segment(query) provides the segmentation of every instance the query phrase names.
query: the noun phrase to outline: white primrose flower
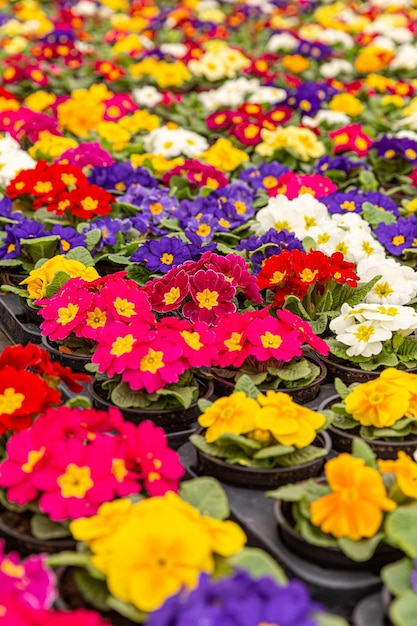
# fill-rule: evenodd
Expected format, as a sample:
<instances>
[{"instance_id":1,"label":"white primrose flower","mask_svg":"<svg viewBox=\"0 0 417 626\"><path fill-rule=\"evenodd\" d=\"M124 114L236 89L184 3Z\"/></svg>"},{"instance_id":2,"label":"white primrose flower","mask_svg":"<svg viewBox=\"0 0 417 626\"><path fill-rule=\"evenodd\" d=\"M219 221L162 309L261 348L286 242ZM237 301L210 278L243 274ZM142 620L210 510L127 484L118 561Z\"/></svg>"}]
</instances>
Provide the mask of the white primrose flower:
<instances>
[{"instance_id":1,"label":"white primrose flower","mask_svg":"<svg viewBox=\"0 0 417 626\"><path fill-rule=\"evenodd\" d=\"M254 227L257 234L263 234L272 227L279 231L285 229L289 230L295 233L297 237L302 238L308 236L315 238L322 229L322 225L328 223L328 216L327 207L309 194L302 194L290 201L285 195L282 194L270 199L266 207L262 208L256 215L257 223Z\"/></svg>"},{"instance_id":2,"label":"white primrose flower","mask_svg":"<svg viewBox=\"0 0 417 626\"><path fill-rule=\"evenodd\" d=\"M208 149L208 143L206 139L196 133L182 129L171 129L164 126L153 130L144 138L144 146L146 151L169 158L172 158L183 154L191 159L195 156Z\"/></svg>"},{"instance_id":3,"label":"white primrose flower","mask_svg":"<svg viewBox=\"0 0 417 626\"><path fill-rule=\"evenodd\" d=\"M390 66L391 69L396 70L400 69L413 70L417 67L417 49L414 45L406 43L408 44L403 44L398 48L395 56L393 60L391 61Z\"/></svg>"},{"instance_id":4,"label":"white primrose flower","mask_svg":"<svg viewBox=\"0 0 417 626\"><path fill-rule=\"evenodd\" d=\"M378 254L366 259L361 259L357 266L357 273L360 277L360 282L367 282L376 276L381 275L381 279L377 282L365 298L365 303L374 303L399 306L407 304L417 293L417 273L411 268L406 266L402 266L393 259L386 259L382 254Z\"/></svg>"},{"instance_id":5,"label":"white primrose flower","mask_svg":"<svg viewBox=\"0 0 417 626\"><path fill-rule=\"evenodd\" d=\"M343 333L335 335L337 340L349 347L346 351L347 356L351 357L360 355L366 357L379 354L383 348L383 342L391 339L392 335L391 331L385 329L376 321L366 321L358 324L351 325Z\"/></svg>"},{"instance_id":6,"label":"white primrose flower","mask_svg":"<svg viewBox=\"0 0 417 626\"><path fill-rule=\"evenodd\" d=\"M378 253L384 252L383 246L376 240L372 234L361 228L354 228L347 232L346 242L349 248L350 256L349 260L352 262L357 263L364 258L368 258Z\"/></svg>"},{"instance_id":7,"label":"white primrose flower","mask_svg":"<svg viewBox=\"0 0 417 626\"><path fill-rule=\"evenodd\" d=\"M163 100L163 95L153 86L149 85L143 87L134 89L132 93L132 97L138 105L144 106L152 108L158 104Z\"/></svg>"},{"instance_id":8,"label":"white primrose flower","mask_svg":"<svg viewBox=\"0 0 417 626\"><path fill-rule=\"evenodd\" d=\"M256 103L268 103L272 104L279 103L286 99L288 93L283 89L277 87L273 87L261 86L249 97L248 101Z\"/></svg>"},{"instance_id":9,"label":"white primrose flower","mask_svg":"<svg viewBox=\"0 0 417 626\"><path fill-rule=\"evenodd\" d=\"M221 107L237 107L245 101L248 94L255 92L259 89L260 83L259 79L249 79L242 77L235 80L229 80L219 87L199 94L198 96L205 109L209 111L213 111Z\"/></svg>"},{"instance_id":10,"label":"white primrose flower","mask_svg":"<svg viewBox=\"0 0 417 626\"><path fill-rule=\"evenodd\" d=\"M344 59L335 58L330 61L322 64L319 71L322 76L326 78L333 78L338 76L341 74L347 74L349 75L353 73L354 69L352 64Z\"/></svg>"},{"instance_id":11,"label":"white primrose flower","mask_svg":"<svg viewBox=\"0 0 417 626\"><path fill-rule=\"evenodd\" d=\"M343 303L340 315L336 317L330 322L329 327L335 334L341 334L345 332L349 327L354 325L358 322L356 321L355 314L351 312L355 310L347 303Z\"/></svg>"},{"instance_id":12,"label":"white primrose flower","mask_svg":"<svg viewBox=\"0 0 417 626\"><path fill-rule=\"evenodd\" d=\"M404 306L389 306L374 304L364 304L359 306L361 307L361 314L365 320L379 322L381 327L392 332L403 331L401 334L411 334L417 327L417 313L412 307Z\"/></svg>"},{"instance_id":13,"label":"white primrose flower","mask_svg":"<svg viewBox=\"0 0 417 626\"><path fill-rule=\"evenodd\" d=\"M330 45L340 45L348 49L352 48L355 44L355 42L351 35L341 30L329 28L321 30L317 37L318 42Z\"/></svg>"},{"instance_id":14,"label":"white primrose flower","mask_svg":"<svg viewBox=\"0 0 417 626\"><path fill-rule=\"evenodd\" d=\"M270 52L274 52L278 50L285 51L290 51L294 49L299 43L297 39L287 32L272 35L267 44L267 50Z\"/></svg>"}]
</instances>

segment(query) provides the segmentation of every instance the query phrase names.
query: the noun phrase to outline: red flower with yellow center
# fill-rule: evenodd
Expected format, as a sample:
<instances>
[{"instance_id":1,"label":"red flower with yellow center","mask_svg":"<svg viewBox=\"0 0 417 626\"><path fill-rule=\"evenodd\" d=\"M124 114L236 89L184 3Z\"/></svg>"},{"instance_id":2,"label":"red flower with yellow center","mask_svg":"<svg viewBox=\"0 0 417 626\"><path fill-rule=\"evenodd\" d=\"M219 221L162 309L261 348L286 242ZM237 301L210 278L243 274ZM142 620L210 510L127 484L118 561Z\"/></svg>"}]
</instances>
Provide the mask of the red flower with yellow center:
<instances>
[{"instance_id":1,"label":"red flower with yellow center","mask_svg":"<svg viewBox=\"0 0 417 626\"><path fill-rule=\"evenodd\" d=\"M234 312L236 308L232 300L235 295L236 291L235 287L229 282L223 274L218 273L213 270L198 270L195 275L190 277L190 293L192 298L192 302L187 302L183 308L183 315L193 321L203 321L209 324L214 324L218 318L226 316Z\"/></svg>"}]
</instances>

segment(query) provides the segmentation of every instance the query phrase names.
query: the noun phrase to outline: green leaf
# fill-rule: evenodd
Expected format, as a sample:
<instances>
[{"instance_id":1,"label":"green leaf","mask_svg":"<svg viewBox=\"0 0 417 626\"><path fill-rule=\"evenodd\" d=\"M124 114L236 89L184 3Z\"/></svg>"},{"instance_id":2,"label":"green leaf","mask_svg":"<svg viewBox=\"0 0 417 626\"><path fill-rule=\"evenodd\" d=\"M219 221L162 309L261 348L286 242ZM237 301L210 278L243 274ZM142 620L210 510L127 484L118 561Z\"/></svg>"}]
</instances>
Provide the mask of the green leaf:
<instances>
[{"instance_id":1,"label":"green leaf","mask_svg":"<svg viewBox=\"0 0 417 626\"><path fill-rule=\"evenodd\" d=\"M337 542L335 538L328 534L322 532L320 528L315 526L307 519L301 516L297 523L297 529L299 532L307 542L317 546L324 547L337 547Z\"/></svg>"},{"instance_id":2,"label":"green leaf","mask_svg":"<svg viewBox=\"0 0 417 626\"><path fill-rule=\"evenodd\" d=\"M390 543L404 551L406 555L412 558L417 558L417 505L399 507L390 513L387 517L385 523L385 528L386 536Z\"/></svg>"},{"instance_id":3,"label":"green leaf","mask_svg":"<svg viewBox=\"0 0 417 626\"><path fill-rule=\"evenodd\" d=\"M311 322L311 317L306 310L301 302L299 298L293 295L290 295L285 298L285 301L283 307L298 315L303 319L307 321Z\"/></svg>"},{"instance_id":4,"label":"green leaf","mask_svg":"<svg viewBox=\"0 0 417 626\"><path fill-rule=\"evenodd\" d=\"M341 415L335 411L334 414L335 416L332 424L333 426L342 430L350 430L358 426L360 424L355 420L351 416Z\"/></svg>"},{"instance_id":5,"label":"green leaf","mask_svg":"<svg viewBox=\"0 0 417 626\"><path fill-rule=\"evenodd\" d=\"M242 375L239 379L235 386L234 391L243 391L248 398L256 399L260 393L258 389L251 379L248 375Z\"/></svg>"},{"instance_id":6,"label":"green leaf","mask_svg":"<svg viewBox=\"0 0 417 626\"><path fill-rule=\"evenodd\" d=\"M41 513L34 513L31 519L31 533L37 538L41 540L46 540L72 536L71 535L68 526L62 523L52 521L48 516Z\"/></svg>"},{"instance_id":7,"label":"green leaf","mask_svg":"<svg viewBox=\"0 0 417 626\"><path fill-rule=\"evenodd\" d=\"M346 620L340 616L326 613L313 613L314 618L317 623L317 626L349 626Z\"/></svg>"},{"instance_id":8,"label":"green leaf","mask_svg":"<svg viewBox=\"0 0 417 626\"><path fill-rule=\"evenodd\" d=\"M189 408L191 405L195 397L196 388L191 386L186 387L179 387L176 389L171 389L167 387L161 389L157 391L158 396L169 396L175 398L178 402L179 405L185 408Z\"/></svg>"},{"instance_id":9,"label":"green leaf","mask_svg":"<svg viewBox=\"0 0 417 626\"><path fill-rule=\"evenodd\" d=\"M292 467L300 465L326 456L327 454L326 450L322 448L311 445L309 445L294 452L285 456L279 457L276 460L276 464L283 467Z\"/></svg>"},{"instance_id":10,"label":"green leaf","mask_svg":"<svg viewBox=\"0 0 417 626\"><path fill-rule=\"evenodd\" d=\"M305 359L300 359L302 360L291 362L290 364L286 365L281 368L274 370L274 375L285 381L297 381L301 379L309 377L311 372L308 361Z\"/></svg>"},{"instance_id":11,"label":"green leaf","mask_svg":"<svg viewBox=\"0 0 417 626\"><path fill-rule=\"evenodd\" d=\"M203 413L207 410L207 409L211 407L213 403L207 399L205 398L200 398L198 401L198 407L202 414Z\"/></svg>"},{"instance_id":12,"label":"green leaf","mask_svg":"<svg viewBox=\"0 0 417 626\"><path fill-rule=\"evenodd\" d=\"M361 458L365 461L366 465L375 469L377 469L376 456L369 445L361 439L355 436L352 443L352 454L354 457Z\"/></svg>"},{"instance_id":13,"label":"green leaf","mask_svg":"<svg viewBox=\"0 0 417 626\"><path fill-rule=\"evenodd\" d=\"M70 566L82 567L86 568L90 567L91 562L89 553L85 552L67 551L61 551L61 552L49 555L46 560L46 564L50 567L57 567L65 565Z\"/></svg>"},{"instance_id":14,"label":"green leaf","mask_svg":"<svg viewBox=\"0 0 417 626\"><path fill-rule=\"evenodd\" d=\"M229 433L225 433L218 438L216 443L221 447L229 446L234 445L238 446L244 450L251 450L249 451L258 450L261 448L261 443L253 439L251 439L242 435L237 435Z\"/></svg>"},{"instance_id":15,"label":"green leaf","mask_svg":"<svg viewBox=\"0 0 417 626\"><path fill-rule=\"evenodd\" d=\"M359 179L361 186L365 190L376 191L379 185L378 181L372 171L364 169L361 169L359 175Z\"/></svg>"},{"instance_id":16,"label":"green leaf","mask_svg":"<svg viewBox=\"0 0 417 626\"><path fill-rule=\"evenodd\" d=\"M108 260L113 263L120 265L126 266L131 264L131 262L127 257L120 254L109 254L108 256Z\"/></svg>"},{"instance_id":17,"label":"green leaf","mask_svg":"<svg viewBox=\"0 0 417 626\"><path fill-rule=\"evenodd\" d=\"M28 292L25 288L21 287L21 288L13 286L14 285L1 285L1 290L8 293L13 293L19 296L24 298L28 298Z\"/></svg>"},{"instance_id":18,"label":"green leaf","mask_svg":"<svg viewBox=\"0 0 417 626\"><path fill-rule=\"evenodd\" d=\"M2 268L9 267L16 267L22 265L22 260L16 259L2 259L1 262L1 266Z\"/></svg>"},{"instance_id":19,"label":"green leaf","mask_svg":"<svg viewBox=\"0 0 417 626\"><path fill-rule=\"evenodd\" d=\"M85 240L87 248L90 252L94 247L99 241L102 235L101 229L95 228L91 230L90 230L85 233Z\"/></svg>"},{"instance_id":20,"label":"green leaf","mask_svg":"<svg viewBox=\"0 0 417 626\"><path fill-rule=\"evenodd\" d=\"M210 456L223 459L227 457L227 450L221 448L214 443L208 443L203 435L194 434L189 437L190 442L199 450L204 453Z\"/></svg>"},{"instance_id":21,"label":"green leaf","mask_svg":"<svg viewBox=\"0 0 417 626\"><path fill-rule=\"evenodd\" d=\"M136 391L132 390L128 384L124 382L120 382L113 390L111 393L111 401L117 406L121 408L147 408L151 403L148 392Z\"/></svg>"},{"instance_id":22,"label":"green leaf","mask_svg":"<svg viewBox=\"0 0 417 626\"><path fill-rule=\"evenodd\" d=\"M417 594L411 590L406 592L392 602L389 608L389 615L392 621L395 626L417 626Z\"/></svg>"},{"instance_id":23,"label":"green leaf","mask_svg":"<svg viewBox=\"0 0 417 626\"><path fill-rule=\"evenodd\" d=\"M88 604L92 605L95 608L100 611L109 611L109 606L107 601L109 597L109 592L106 584L104 580L99 580L89 575L86 571L80 570L75 570L72 575L79 591Z\"/></svg>"},{"instance_id":24,"label":"green leaf","mask_svg":"<svg viewBox=\"0 0 417 626\"><path fill-rule=\"evenodd\" d=\"M203 515L209 516L217 519L224 520L229 516L230 512L226 494L220 483L215 479L211 477L202 477L191 480L182 482L180 488L180 497L193 506Z\"/></svg>"},{"instance_id":25,"label":"green leaf","mask_svg":"<svg viewBox=\"0 0 417 626\"><path fill-rule=\"evenodd\" d=\"M361 216L373 227L377 227L379 223L390 224L395 223L396 218L392 212L384 210L378 208L370 202L365 202L362 206L362 211Z\"/></svg>"},{"instance_id":26,"label":"green leaf","mask_svg":"<svg viewBox=\"0 0 417 626\"><path fill-rule=\"evenodd\" d=\"M383 581L388 588L392 595L396 596L400 595L407 590L411 589L411 575L414 570L413 562L409 558L404 558L399 561L386 565L381 571L381 577Z\"/></svg>"},{"instance_id":27,"label":"green leaf","mask_svg":"<svg viewBox=\"0 0 417 626\"><path fill-rule=\"evenodd\" d=\"M347 295L345 301L352 307L363 302L367 294L371 291L374 286L380 279L383 275L378 275L369 281L365 283L359 283L358 288L353 288L349 287L349 290L351 290L351 295Z\"/></svg>"},{"instance_id":28,"label":"green leaf","mask_svg":"<svg viewBox=\"0 0 417 626\"><path fill-rule=\"evenodd\" d=\"M398 349L397 354L403 356L402 360L409 360L414 359L417 355L417 340L410 338L406 338Z\"/></svg>"},{"instance_id":29,"label":"green leaf","mask_svg":"<svg viewBox=\"0 0 417 626\"><path fill-rule=\"evenodd\" d=\"M298 502L303 499L306 495L308 491L310 481L306 481L296 484L291 484L285 485L274 490L266 492L265 496L288 502Z\"/></svg>"},{"instance_id":30,"label":"green leaf","mask_svg":"<svg viewBox=\"0 0 417 626\"><path fill-rule=\"evenodd\" d=\"M138 623L144 623L148 618L150 614L142 612L135 608L133 604L130 604L118 599L113 596L109 595L107 600L107 604L108 608L112 609L133 622Z\"/></svg>"},{"instance_id":31,"label":"green leaf","mask_svg":"<svg viewBox=\"0 0 417 626\"><path fill-rule=\"evenodd\" d=\"M52 258L56 254L60 238L58 235L51 235L34 239L21 239L20 242L22 246L33 261L35 263L43 258L48 259Z\"/></svg>"},{"instance_id":32,"label":"green leaf","mask_svg":"<svg viewBox=\"0 0 417 626\"><path fill-rule=\"evenodd\" d=\"M294 446L286 446L279 444L278 445L270 446L263 448L254 454L254 459L276 458L276 457L289 454L295 451Z\"/></svg>"},{"instance_id":33,"label":"green leaf","mask_svg":"<svg viewBox=\"0 0 417 626\"><path fill-rule=\"evenodd\" d=\"M329 315L326 313L322 313L314 320L310 320L309 322L312 328L313 332L317 335L321 335L326 331L328 324L329 319Z\"/></svg>"},{"instance_id":34,"label":"green leaf","mask_svg":"<svg viewBox=\"0 0 417 626\"><path fill-rule=\"evenodd\" d=\"M86 267L90 267L94 266L94 261L91 255L86 248L80 246L71 249L65 256L66 259L79 261L79 262L83 263Z\"/></svg>"},{"instance_id":35,"label":"green leaf","mask_svg":"<svg viewBox=\"0 0 417 626\"><path fill-rule=\"evenodd\" d=\"M56 294L59 290L71 277L67 272L59 270L61 271L56 272L53 277L51 282L47 284L45 291L46 297L51 297Z\"/></svg>"},{"instance_id":36,"label":"green leaf","mask_svg":"<svg viewBox=\"0 0 417 626\"><path fill-rule=\"evenodd\" d=\"M336 377L334 381L334 384L336 391L340 397L340 398L344 400L352 391L352 389L343 382L340 378Z\"/></svg>"},{"instance_id":37,"label":"green leaf","mask_svg":"<svg viewBox=\"0 0 417 626\"><path fill-rule=\"evenodd\" d=\"M256 579L264 577L270 577L280 584L284 584L287 582L287 578L284 572L274 559L261 549L257 548L244 548L238 553L227 559L230 564L235 568L242 569L249 573Z\"/></svg>"},{"instance_id":38,"label":"green leaf","mask_svg":"<svg viewBox=\"0 0 417 626\"><path fill-rule=\"evenodd\" d=\"M349 558L357 562L361 562L368 561L374 554L384 535L381 531L369 539L363 539L355 541L348 538L338 538L337 541L338 545L344 554Z\"/></svg>"}]
</instances>

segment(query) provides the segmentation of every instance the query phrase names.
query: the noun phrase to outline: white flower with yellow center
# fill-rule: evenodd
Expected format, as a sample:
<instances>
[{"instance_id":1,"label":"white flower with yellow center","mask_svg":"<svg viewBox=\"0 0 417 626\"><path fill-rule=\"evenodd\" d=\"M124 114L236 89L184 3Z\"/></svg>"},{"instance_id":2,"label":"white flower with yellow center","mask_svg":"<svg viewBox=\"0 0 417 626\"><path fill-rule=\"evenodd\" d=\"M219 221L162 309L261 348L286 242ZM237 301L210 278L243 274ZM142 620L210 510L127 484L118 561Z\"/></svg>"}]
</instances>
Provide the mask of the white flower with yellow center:
<instances>
[{"instance_id":1,"label":"white flower with yellow center","mask_svg":"<svg viewBox=\"0 0 417 626\"><path fill-rule=\"evenodd\" d=\"M400 306L409 303L411 299L415 297L417 293L417 274L412 268L398 264L394 259L385 259L384 254L379 253L366 259L364 258L360 260L357 266L357 273L360 277L360 282L364 283L369 281L376 276L381 275L381 279L377 282L365 298L365 303L371 303Z\"/></svg>"},{"instance_id":2,"label":"white flower with yellow center","mask_svg":"<svg viewBox=\"0 0 417 626\"><path fill-rule=\"evenodd\" d=\"M134 89L132 93L132 97L138 105L147 107L152 108L158 104L163 100L163 96L161 94L154 86L149 85L140 88Z\"/></svg>"},{"instance_id":3,"label":"white flower with yellow center","mask_svg":"<svg viewBox=\"0 0 417 626\"><path fill-rule=\"evenodd\" d=\"M417 313L412 307L406 306L401 306L374 304L361 304L361 316L367 321L377 321L383 329L393 332L398 331L404 331L400 334L411 334L417 327Z\"/></svg>"},{"instance_id":4,"label":"white flower with yellow center","mask_svg":"<svg viewBox=\"0 0 417 626\"><path fill-rule=\"evenodd\" d=\"M208 149L208 143L206 139L196 133L182 129L168 128L167 125L153 130L144 138L144 147L146 152L164 156L166 158L171 158L183 155L192 158Z\"/></svg>"},{"instance_id":5,"label":"white flower with yellow center","mask_svg":"<svg viewBox=\"0 0 417 626\"><path fill-rule=\"evenodd\" d=\"M281 32L283 33L273 34L267 43L267 49L269 52L284 51L290 51L294 49L299 43L297 39L287 32Z\"/></svg>"},{"instance_id":6,"label":"white flower with yellow center","mask_svg":"<svg viewBox=\"0 0 417 626\"><path fill-rule=\"evenodd\" d=\"M352 325L347 328L344 333L335 335L337 340L349 347L346 351L347 356L351 357L360 355L366 357L379 354L383 348L383 343L387 340L391 339L392 335L391 331L385 329L376 321L366 321L361 323Z\"/></svg>"},{"instance_id":7,"label":"white flower with yellow center","mask_svg":"<svg viewBox=\"0 0 417 626\"><path fill-rule=\"evenodd\" d=\"M329 327L334 333L338 335L343 333L350 327L356 324L357 321L353 312L355 310L349 304L343 303L341 310L341 314L335 318L330 322Z\"/></svg>"}]
</instances>

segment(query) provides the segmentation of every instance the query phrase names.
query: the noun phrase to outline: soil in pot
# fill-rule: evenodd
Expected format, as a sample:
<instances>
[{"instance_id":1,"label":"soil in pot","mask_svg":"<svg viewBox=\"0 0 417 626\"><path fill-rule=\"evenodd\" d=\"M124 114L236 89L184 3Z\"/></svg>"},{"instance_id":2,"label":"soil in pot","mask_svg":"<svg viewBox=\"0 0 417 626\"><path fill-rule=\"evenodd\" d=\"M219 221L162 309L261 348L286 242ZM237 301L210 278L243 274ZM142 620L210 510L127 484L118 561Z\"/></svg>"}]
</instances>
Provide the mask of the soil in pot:
<instances>
[{"instance_id":1,"label":"soil in pot","mask_svg":"<svg viewBox=\"0 0 417 626\"><path fill-rule=\"evenodd\" d=\"M53 342L49 341L48 337L42 336L42 344L48 352L52 360L60 363L61 365L69 367L72 371L77 372L86 373L85 365L91 362L91 357L75 354L67 354L59 350L59 346Z\"/></svg>"},{"instance_id":2,"label":"soil in pot","mask_svg":"<svg viewBox=\"0 0 417 626\"><path fill-rule=\"evenodd\" d=\"M188 409L181 408L175 409L154 409L120 408L124 418L137 424L145 420L150 419L157 425L163 427L167 434L178 433L189 429L201 413L198 407L198 400L195 400ZM95 381L89 384L88 390L92 398L95 407L106 410L115 406L111 401L107 400L99 382ZM199 399L203 398L210 399L213 395L213 384L211 380L201 379L199 381L200 390Z\"/></svg>"},{"instance_id":3,"label":"soil in pot","mask_svg":"<svg viewBox=\"0 0 417 626\"><path fill-rule=\"evenodd\" d=\"M289 467L278 467L271 469L264 469L254 468L231 464L226 462L222 459L213 457L197 449L198 465L199 474L212 476L225 483L245 488L252 488L265 490L275 488L286 484L300 481L319 476L321 472L327 456L331 449L331 441L329 435L325 432L319 434L312 444L324 448L327 454L322 457L297 466Z\"/></svg>"},{"instance_id":4,"label":"soil in pot","mask_svg":"<svg viewBox=\"0 0 417 626\"><path fill-rule=\"evenodd\" d=\"M8 510L2 507L0 510L0 536L6 541L6 551L16 550L22 556L28 556L33 553L54 553L66 550L71 550L75 549L75 541L70 537L66 538L43 540L37 538L32 535L30 524L32 515L29 511L20 513Z\"/></svg>"},{"instance_id":5,"label":"soil in pot","mask_svg":"<svg viewBox=\"0 0 417 626\"><path fill-rule=\"evenodd\" d=\"M316 398L320 392L320 388L327 378L327 371L326 367L319 358L312 354L309 354L307 359L320 367L320 374L313 382L303 387L287 388L281 386L274 391L284 392L290 395L294 401L300 404L307 404ZM234 391L235 382L231 379L223 378L217 374L211 373L213 377L215 395L219 397L230 395ZM259 390L264 393L272 388L259 386Z\"/></svg>"},{"instance_id":6,"label":"soil in pot","mask_svg":"<svg viewBox=\"0 0 417 626\"><path fill-rule=\"evenodd\" d=\"M401 441L397 439L390 441L368 439L360 436L360 426L347 430L339 429L331 424L328 429L332 441L332 446L335 451L351 453L353 440L358 437L367 443L378 457L382 459L396 460L399 451L403 451L407 454L412 457L417 448L417 439L415 435L410 435ZM320 406L318 410L322 411L326 409L331 409L332 404L340 401L340 397L337 395L325 400Z\"/></svg>"},{"instance_id":7,"label":"soil in pot","mask_svg":"<svg viewBox=\"0 0 417 626\"><path fill-rule=\"evenodd\" d=\"M403 552L387 545L383 545L379 546L374 555L368 561L362 562L357 562L350 559L337 547L324 547L315 545L308 543L300 533L295 529L295 521L292 512L292 502L276 501L274 507L274 515L277 522L279 535L285 546L297 555L302 557L310 562L325 568L336 569L366 571L378 574L383 566L399 559L403 556Z\"/></svg>"}]
</instances>

